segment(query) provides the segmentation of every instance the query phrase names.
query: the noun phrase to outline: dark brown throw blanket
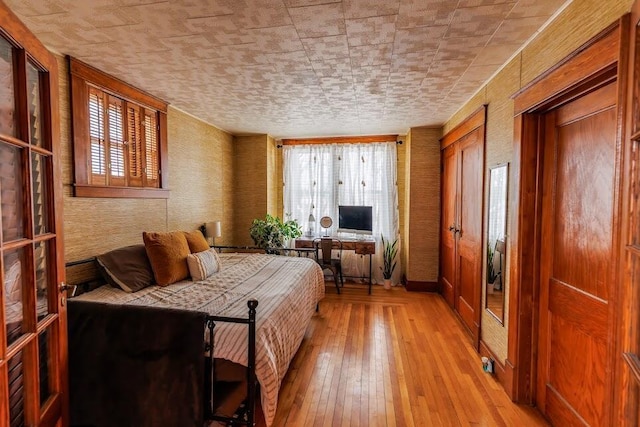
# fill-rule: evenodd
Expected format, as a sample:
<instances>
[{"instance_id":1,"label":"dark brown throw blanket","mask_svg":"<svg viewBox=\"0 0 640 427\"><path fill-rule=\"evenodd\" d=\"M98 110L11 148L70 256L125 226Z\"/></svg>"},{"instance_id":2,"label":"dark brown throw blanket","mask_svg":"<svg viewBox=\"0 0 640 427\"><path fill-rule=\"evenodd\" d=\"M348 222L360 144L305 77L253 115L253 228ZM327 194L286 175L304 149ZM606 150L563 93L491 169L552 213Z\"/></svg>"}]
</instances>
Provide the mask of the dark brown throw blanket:
<instances>
[{"instance_id":1,"label":"dark brown throw blanket","mask_svg":"<svg viewBox=\"0 0 640 427\"><path fill-rule=\"evenodd\" d=\"M177 427L203 426L204 412L203 400L204 390L204 342L205 314L171 309L113 305L91 302L69 300L68 305L70 407L70 425L78 427L123 427L130 426Z\"/></svg>"}]
</instances>

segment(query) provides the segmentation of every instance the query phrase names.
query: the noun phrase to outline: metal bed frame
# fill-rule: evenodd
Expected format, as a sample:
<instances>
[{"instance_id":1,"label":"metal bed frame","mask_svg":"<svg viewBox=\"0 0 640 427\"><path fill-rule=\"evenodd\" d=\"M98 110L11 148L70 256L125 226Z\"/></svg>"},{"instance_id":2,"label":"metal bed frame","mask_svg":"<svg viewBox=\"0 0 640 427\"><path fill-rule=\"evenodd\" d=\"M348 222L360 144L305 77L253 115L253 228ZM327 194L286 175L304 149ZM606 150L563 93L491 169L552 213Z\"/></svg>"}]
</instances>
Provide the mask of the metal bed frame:
<instances>
[{"instance_id":1,"label":"metal bed frame","mask_svg":"<svg viewBox=\"0 0 640 427\"><path fill-rule=\"evenodd\" d=\"M211 315L206 316L206 325L209 340L204 349L206 355L204 359L205 371L204 421L217 421L227 423L228 426L244 425L249 426L255 426L256 414L256 402L259 386L255 375L256 357L256 309L259 301L251 299L247 301L248 311L247 317L231 317ZM215 346L214 337L216 322L246 324L248 328L248 352L247 381L247 389L244 404L244 410L236 411L235 416L228 417L216 414L216 398L215 394L216 372L216 367L213 350ZM88 292L88 288L95 280L67 286L73 289L72 294L76 295L76 288L81 288L81 293ZM96 262L96 256L85 259L66 263L65 268Z\"/></svg>"}]
</instances>

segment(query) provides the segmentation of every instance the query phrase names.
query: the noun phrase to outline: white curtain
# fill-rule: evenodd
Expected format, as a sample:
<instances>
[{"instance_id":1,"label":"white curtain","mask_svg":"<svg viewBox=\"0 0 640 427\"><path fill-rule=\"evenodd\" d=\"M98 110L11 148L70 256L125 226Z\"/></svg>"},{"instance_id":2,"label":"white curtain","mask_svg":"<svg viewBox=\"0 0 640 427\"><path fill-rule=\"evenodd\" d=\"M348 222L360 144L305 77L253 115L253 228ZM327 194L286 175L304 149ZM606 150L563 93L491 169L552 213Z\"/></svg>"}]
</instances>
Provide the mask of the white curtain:
<instances>
[{"instance_id":1,"label":"white curtain","mask_svg":"<svg viewBox=\"0 0 640 427\"><path fill-rule=\"evenodd\" d=\"M397 248L400 248L399 233L396 160L396 143L384 143L312 145L284 146L284 209L285 217L297 220L305 233L310 225L315 236L320 236L325 230L320 228L320 218L324 216L332 217L333 223L327 234L339 237L360 238L353 234L338 233L338 205L353 205L372 206L373 220L372 238L376 240L376 251L372 261L373 282L382 283L383 250L381 236L390 241L398 240ZM343 251L343 271L345 275L361 277L369 275L369 261L368 256L357 255L351 251ZM401 275L399 250L396 259L397 265L392 277L393 283L399 283ZM308 220L311 213L316 219L311 225Z\"/></svg>"}]
</instances>

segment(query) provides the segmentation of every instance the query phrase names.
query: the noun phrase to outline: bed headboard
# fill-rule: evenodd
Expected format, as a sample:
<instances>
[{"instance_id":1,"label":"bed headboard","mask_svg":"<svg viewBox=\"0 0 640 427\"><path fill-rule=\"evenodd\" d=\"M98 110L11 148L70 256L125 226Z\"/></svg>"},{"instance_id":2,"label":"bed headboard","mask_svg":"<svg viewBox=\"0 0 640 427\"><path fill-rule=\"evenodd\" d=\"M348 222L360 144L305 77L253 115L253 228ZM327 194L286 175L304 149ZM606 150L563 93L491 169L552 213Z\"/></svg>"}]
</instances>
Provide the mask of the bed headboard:
<instances>
[{"instance_id":1,"label":"bed headboard","mask_svg":"<svg viewBox=\"0 0 640 427\"><path fill-rule=\"evenodd\" d=\"M95 257L65 263L66 277L66 284L78 286L75 296L86 292L88 292L104 284L105 282L98 269L97 262Z\"/></svg>"}]
</instances>

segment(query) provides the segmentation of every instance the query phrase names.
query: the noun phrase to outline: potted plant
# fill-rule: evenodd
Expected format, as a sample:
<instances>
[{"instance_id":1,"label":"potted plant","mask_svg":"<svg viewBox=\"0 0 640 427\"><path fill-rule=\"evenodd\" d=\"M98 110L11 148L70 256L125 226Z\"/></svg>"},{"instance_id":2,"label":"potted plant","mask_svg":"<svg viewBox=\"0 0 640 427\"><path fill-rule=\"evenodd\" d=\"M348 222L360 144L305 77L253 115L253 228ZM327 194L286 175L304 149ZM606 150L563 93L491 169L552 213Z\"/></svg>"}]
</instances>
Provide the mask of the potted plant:
<instances>
[{"instance_id":1,"label":"potted plant","mask_svg":"<svg viewBox=\"0 0 640 427\"><path fill-rule=\"evenodd\" d=\"M267 253L276 252L269 249L283 248L289 239L294 239L302 235L302 231L296 220L290 220L284 221L277 217L267 214L264 219L254 219L250 229L250 235L253 240L255 245L264 249Z\"/></svg>"},{"instance_id":2,"label":"potted plant","mask_svg":"<svg viewBox=\"0 0 640 427\"><path fill-rule=\"evenodd\" d=\"M384 289L391 289L391 278L396 266L397 262L395 259L397 252L397 239L392 242L390 241L385 241L384 237L385 236L381 235L382 239L383 251L383 257L384 265L380 267L383 273L384 283Z\"/></svg>"}]
</instances>

